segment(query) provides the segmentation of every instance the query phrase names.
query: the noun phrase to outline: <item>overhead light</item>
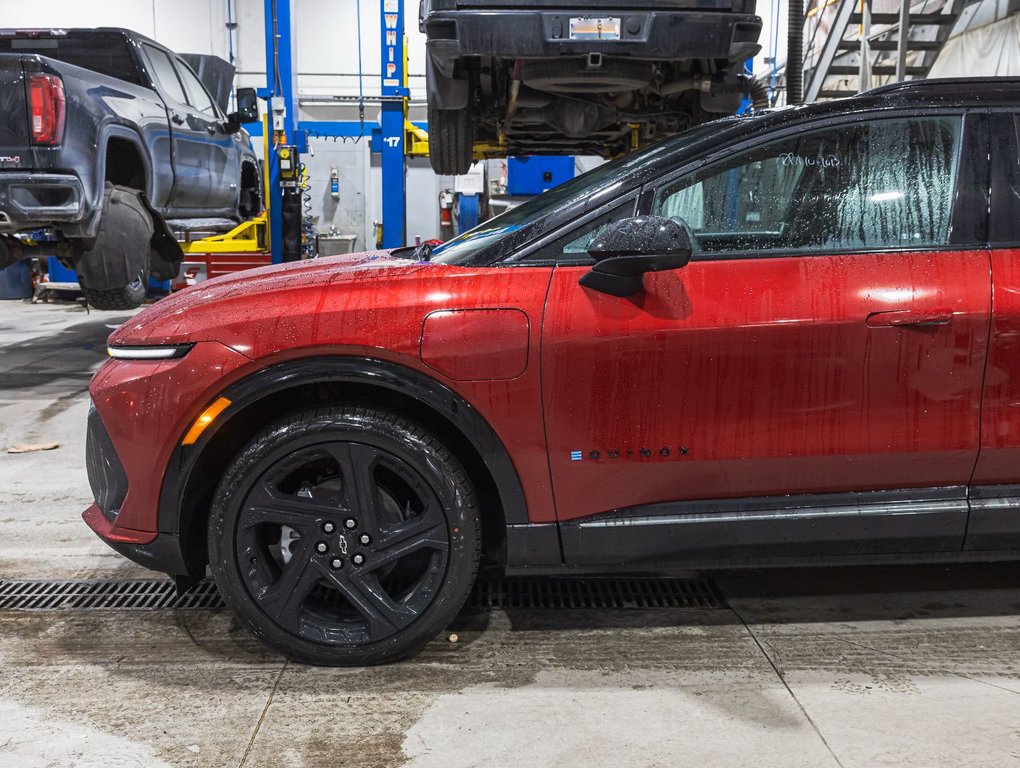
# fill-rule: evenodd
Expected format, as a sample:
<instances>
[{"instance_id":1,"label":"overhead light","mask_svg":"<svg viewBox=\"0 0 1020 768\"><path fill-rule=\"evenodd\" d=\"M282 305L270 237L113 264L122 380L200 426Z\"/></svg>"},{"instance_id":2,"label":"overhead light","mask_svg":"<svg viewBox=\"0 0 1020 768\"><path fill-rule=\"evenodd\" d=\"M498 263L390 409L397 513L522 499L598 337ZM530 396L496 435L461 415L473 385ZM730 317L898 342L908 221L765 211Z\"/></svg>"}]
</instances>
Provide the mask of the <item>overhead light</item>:
<instances>
[{"instance_id":1,"label":"overhead light","mask_svg":"<svg viewBox=\"0 0 1020 768\"><path fill-rule=\"evenodd\" d=\"M903 193L899 191L888 191L871 195L869 199L873 202L884 202L899 199L903 197Z\"/></svg>"},{"instance_id":2,"label":"overhead light","mask_svg":"<svg viewBox=\"0 0 1020 768\"><path fill-rule=\"evenodd\" d=\"M108 346L108 355L112 358L120 360L164 360L184 357L194 344L185 344L183 345L148 346Z\"/></svg>"}]
</instances>

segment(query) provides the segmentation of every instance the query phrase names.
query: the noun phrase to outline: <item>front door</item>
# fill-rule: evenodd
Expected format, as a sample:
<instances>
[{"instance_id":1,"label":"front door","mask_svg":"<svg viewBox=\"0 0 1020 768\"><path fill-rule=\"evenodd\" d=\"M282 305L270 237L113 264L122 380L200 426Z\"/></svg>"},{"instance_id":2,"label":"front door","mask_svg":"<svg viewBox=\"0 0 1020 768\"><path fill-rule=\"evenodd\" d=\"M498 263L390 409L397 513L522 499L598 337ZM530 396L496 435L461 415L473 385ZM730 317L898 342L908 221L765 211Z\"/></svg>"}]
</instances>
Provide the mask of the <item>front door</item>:
<instances>
[{"instance_id":1,"label":"front door","mask_svg":"<svg viewBox=\"0 0 1020 768\"><path fill-rule=\"evenodd\" d=\"M567 560L606 563L635 558L889 552L960 548L966 521L965 489L978 452L982 374L987 345L990 285L988 253L976 245L953 247L951 220L966 134L962 114L933 117L873 119L762 140L656 186L650 212L686 221L697 248L691 264L678 271L646 274L643 291L628 299L609 296L578 285L588 265L562 265L553 272L543 329L543 394L553 487Z\"/></svg>"},{"instance_id":2,"label":"front door","mask_svg":"<svg viewBox=\"0 0 1020 768\"><path fill-rule=\"evenodd\" d=\"M144 48L155 80L166 107L173 150L174 187L170 205L172 216L221 216L231 213L231 202L236 203L239 166L232 138L224 135L215 114L215 109L209 100L210 113L201 111L203 104L186 92L182 73L170 55L161 49L145 44ZM197 103L190 103L189 98Z\"/></svg>"}]
</instances>

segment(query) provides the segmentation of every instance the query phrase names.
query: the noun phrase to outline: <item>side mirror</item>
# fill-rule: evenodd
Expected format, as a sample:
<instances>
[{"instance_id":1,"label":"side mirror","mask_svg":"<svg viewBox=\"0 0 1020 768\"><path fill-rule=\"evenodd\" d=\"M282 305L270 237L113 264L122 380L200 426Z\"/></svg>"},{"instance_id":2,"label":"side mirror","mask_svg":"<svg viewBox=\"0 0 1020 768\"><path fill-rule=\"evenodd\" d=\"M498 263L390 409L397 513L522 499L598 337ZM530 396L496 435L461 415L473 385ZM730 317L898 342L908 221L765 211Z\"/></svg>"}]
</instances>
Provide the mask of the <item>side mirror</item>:
<instances>
[{"instance_id":1,"label":"side mirror","mask_svg":"<svg viewBox=\"0 0 1020 768\"><path fill-rule=\"evenodd\" d=\"M255 122L259 120L259 113L257 96L255 88L240 88L236 90L237 111L228 114L226 128L229 133L235 133L239 131L243 123Z\"/></svg>"},{"instance_id":2,"label":"side mirror","mask_svg":"<svg viewBox=\"0 0 1020 768\"><path fill-rule=\"evenodd\" d=\"M679 269L689 262L693 250L691 233L686 223L665 217L648 216L623 219L611 224L598 235L588 248L588 253L597 262L580 280L581 285L613 296L629 297L643 288L643 273Z\"/></svg>"}]
</instances>

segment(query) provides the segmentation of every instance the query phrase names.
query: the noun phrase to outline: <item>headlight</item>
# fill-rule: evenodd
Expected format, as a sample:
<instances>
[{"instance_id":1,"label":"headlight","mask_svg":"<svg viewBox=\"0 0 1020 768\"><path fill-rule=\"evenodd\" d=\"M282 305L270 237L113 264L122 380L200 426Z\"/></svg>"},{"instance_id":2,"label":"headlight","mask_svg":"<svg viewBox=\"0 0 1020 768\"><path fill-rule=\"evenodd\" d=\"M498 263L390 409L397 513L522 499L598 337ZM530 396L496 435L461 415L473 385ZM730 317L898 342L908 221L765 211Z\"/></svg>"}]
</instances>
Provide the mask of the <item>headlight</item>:
<instances>
[{"instance_id":1,"label":"headlight","mask_svg":"<svg viewBox=\"0 0 1020 768\"><path fill-rule=\"evenodd\" d=\"M163 360L180 358L187 354L194 345L189 343L181 345L149 346L108 346L108 355L114 359L123 360Z\"/></svg>"}]
</instances>

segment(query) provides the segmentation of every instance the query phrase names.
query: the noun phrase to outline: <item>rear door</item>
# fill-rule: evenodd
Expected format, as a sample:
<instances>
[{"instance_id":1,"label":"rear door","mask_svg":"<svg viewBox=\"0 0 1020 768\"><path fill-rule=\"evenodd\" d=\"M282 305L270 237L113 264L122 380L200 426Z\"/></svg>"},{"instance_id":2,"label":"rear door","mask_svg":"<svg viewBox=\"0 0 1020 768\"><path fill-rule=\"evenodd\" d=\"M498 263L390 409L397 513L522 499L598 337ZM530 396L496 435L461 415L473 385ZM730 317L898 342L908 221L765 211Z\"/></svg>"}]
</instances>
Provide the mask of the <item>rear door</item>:
<instances>
[{"instance_id":1,"label":"rear door","mask_svg":"<svg viewBox=\"0 0 1020 768\"><path fill-rule=\"evenodd\" d=\"M560 266L553 273L543 331L543 391L553 484L566 555L569 561L608 563L622 560L959 550L967 517L966 488L978 452L981 386L987 345L990 283L987 252L966 225L981 209L953 211L961 189L976 186L973 165L987 160L963 149L981 122L947 114L927 117L877 118L791 132L725 150L699 168L652 185L650 212L687 221L698 243L693 261L680 271L646 274L644 291L628 299L608 296L577 285L588 266Z\"/></svg>"}]
</instances>

